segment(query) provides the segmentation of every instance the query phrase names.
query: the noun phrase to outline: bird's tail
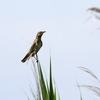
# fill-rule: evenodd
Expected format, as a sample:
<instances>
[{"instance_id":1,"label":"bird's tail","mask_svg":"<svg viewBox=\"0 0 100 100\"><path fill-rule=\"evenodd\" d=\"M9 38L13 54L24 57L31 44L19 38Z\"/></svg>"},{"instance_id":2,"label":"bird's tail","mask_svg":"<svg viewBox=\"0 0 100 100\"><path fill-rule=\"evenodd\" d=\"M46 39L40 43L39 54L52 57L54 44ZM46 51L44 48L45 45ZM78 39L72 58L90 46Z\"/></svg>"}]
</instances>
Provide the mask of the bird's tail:
<instances>
[{"instance_id":1,"label":"bird's tail","mask_svg":"<svg viewBox=\"0 0 100 100\"><path fill-rule=\"evenodd\" d=\"M29 57L30 55L30 53L25 54L27 55L20 61L24 63Z\"/></svg>"}]
</instances>

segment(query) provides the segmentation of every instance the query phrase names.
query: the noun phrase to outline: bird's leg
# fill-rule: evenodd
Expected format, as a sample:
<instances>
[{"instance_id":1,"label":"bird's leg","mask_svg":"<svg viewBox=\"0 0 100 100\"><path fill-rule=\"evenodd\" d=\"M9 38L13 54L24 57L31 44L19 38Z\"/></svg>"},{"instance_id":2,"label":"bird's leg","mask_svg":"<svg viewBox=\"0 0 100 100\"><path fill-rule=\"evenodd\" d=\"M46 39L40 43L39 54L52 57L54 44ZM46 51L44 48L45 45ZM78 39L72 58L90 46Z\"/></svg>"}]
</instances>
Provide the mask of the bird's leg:
<instances>
[{"instance_id":1,"label":"bird's leg","mask_svg":"<svg viewBox=\"0 0 100 100\"><path fill-rule=\"evenodd\" d=\"M36 55L32 56L37 60L38 59L34 56Z\"/></svg>"},{"instance_id":2,"label":"bird's leg","mask_svg":"<svg viewBox=\"0 0 100 100\"><path fill-rule=\"evenodd\" d=\"M34 58L36 59L36 62L38 62L38 56L36 52L36 58L34 54Z\"/></svg>"},{"instance_id":3,"label":"bird's leg","mask_svg":"<svg viewBox=\"0 0 100 100\"><path fill-rule=\"evenodd\" d=\"M37 63L38 61L38 56L36 50L35 51L32 55L36 60ZM36 58L35 56L36 54Z\"/></svg>"},{"instance_id":4,"label":"bird's leg","mask_svg":"<svg viewBox=\"0 0 100 100\"><path fill-rule=\"evenodd\" d=\"M38 56L36 52L36 60L38 63Z\"/></svg>"}]
</instances>

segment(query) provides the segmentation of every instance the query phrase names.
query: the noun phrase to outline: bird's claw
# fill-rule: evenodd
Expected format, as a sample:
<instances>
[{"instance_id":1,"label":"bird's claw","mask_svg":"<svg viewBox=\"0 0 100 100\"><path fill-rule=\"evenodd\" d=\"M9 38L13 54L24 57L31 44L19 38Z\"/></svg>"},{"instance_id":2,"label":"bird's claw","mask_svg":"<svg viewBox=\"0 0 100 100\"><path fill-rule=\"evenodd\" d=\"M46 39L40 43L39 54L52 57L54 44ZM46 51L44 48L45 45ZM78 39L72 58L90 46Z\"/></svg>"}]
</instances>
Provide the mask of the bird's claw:
<instances>
[{"instance_id":1,"label":"bird's claw","mask_svg":"<svg viewBox=\"0 0 100 100\"><path fill-rule=\"evenodd\" d=\"M33 57L35 58L37 63L38 63L38 55L36 53L36 59L35 56Z\"/></svg>"},{"instance_id":2,"label":"bird's claw","mask_svg":"<svg viewBox=\"0 0 100 100\"><path fill-rule=\"evenodd\" d=\"M37 64L38 63L38 59L36 59Z\"/></svg>"}]
</instances>

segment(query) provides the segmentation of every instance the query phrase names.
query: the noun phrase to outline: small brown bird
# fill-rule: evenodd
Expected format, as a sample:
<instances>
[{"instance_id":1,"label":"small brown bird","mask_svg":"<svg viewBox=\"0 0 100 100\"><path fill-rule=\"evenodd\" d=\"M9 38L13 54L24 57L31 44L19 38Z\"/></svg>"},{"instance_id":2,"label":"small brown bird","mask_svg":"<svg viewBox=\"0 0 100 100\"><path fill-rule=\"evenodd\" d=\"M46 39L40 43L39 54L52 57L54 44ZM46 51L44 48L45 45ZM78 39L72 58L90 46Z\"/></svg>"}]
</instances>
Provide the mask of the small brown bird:
<instances>
[{"instance_id":1,"label":"small brown bird","mask_svg":"<svg viewBox=\"0 0 100 100\"><path fill-rule=\"evenodd\" d=\"M45 33L47 31L39 31L36 36L36 38L33 43L25 57L20 61L24 63L27 59L28 59L36 54L37 57L37 52L39 51L42 46L42 43L41 38L44 32ZM37 60L37 59L36 58L36 60Z\"/></svg>"}]
</instances>

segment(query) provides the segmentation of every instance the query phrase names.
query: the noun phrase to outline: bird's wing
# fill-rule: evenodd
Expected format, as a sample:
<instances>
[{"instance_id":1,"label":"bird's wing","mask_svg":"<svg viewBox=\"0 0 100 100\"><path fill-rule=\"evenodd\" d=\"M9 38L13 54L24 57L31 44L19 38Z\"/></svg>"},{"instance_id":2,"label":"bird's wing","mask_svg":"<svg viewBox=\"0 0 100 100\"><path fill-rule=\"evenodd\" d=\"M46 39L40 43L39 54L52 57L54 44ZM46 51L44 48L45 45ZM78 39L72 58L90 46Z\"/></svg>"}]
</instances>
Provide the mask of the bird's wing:
<instances>
[{"instance_id":1,"label":"bird's wing","mask_svg":"<svg viewBox=\"0 0 100 100\"><path fill-rule=\"evenodd\" d=\"M31 52L35 52L34 51L36 47L37 39L35 39L29 51Z\"/></svg>"}]
</instances>

